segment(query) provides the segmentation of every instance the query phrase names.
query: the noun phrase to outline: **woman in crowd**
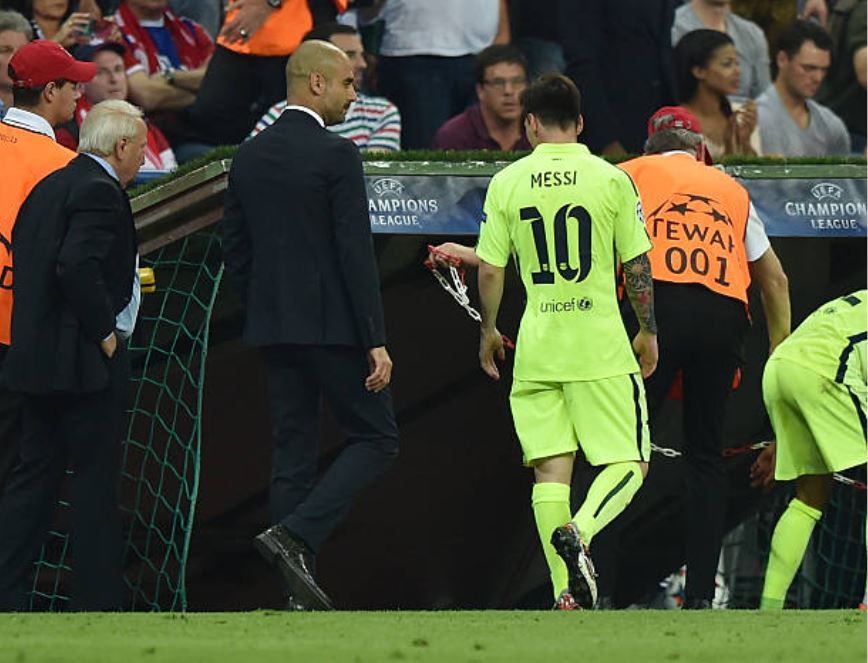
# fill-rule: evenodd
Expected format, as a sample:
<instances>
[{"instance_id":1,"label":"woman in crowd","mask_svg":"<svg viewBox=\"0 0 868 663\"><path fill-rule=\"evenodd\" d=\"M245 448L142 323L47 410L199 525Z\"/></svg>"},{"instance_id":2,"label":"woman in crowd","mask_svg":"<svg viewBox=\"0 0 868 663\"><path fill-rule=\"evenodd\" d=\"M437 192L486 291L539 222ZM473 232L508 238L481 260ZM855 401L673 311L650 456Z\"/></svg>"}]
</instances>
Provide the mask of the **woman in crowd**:
<instances>
[{"instance_id":1,"label":"woman in crowd","mask_svg":"<svg viewBox=\"0 0 868 663\"><path fill-rule=\"evenodd\" d=\"M743 100L731 97L738 90L740 73L736 50L732 40L727 34L713 30L703 29L686 33L675 47L675 63L679 102L700 120L710 153L715 159L730 155L757 155L761 153L757 123L756 104L751 100Z\"/></svg>"},{"instance_id":2,"label":"woman in crowd","mask_svg":"<svg viewBox=\"0 0 868 663\"><path fill-rule=\"evenodd\" d=\"M90 39L93 25L92 21L101 17L101 12L95 0L27 0L21 3L20 11L30 20L36 39L51 39L69 49L80 43L86 42Z\"/></svg>"}]
</instances>

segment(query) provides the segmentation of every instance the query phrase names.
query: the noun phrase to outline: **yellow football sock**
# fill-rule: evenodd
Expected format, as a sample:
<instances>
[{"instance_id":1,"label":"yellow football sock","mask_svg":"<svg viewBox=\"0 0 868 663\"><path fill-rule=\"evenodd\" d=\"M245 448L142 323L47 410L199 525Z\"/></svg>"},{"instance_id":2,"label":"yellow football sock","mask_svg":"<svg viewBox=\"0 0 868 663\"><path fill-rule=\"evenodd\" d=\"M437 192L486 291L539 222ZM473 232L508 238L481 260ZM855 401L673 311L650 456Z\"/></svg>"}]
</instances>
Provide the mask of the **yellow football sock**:
<instances>
[{"instance_id":1,"label":"yellow football sock","mask_svg":"<svg viewBox=\"0 0 868 663\"><path fill-rule=\"evenodd\" d=\"M590 546L592 538L627 507L643 483L643 478L639 462L623 462L609 465L602 470L590 487L586 498L573 520L585 545Z\"/></svg>"},{"instance_id":2,"label":"yellow football sock","mask_svg":"<svg viewBox=\"0 0 868 663\"><path fill-rule=\"evenodd\" d=\"M760 607L762 609L781 609L790 585L800 565L816 522L820 519L822 512L794 498L790 502L787 508L776 525L771 542L771 549L766 572Z\"/></svg>"},{"instance_id":3,"label":"yellow football sock","mask_svg":"<svg viewBox=\"0 0 868 663\"><path fill-rule=\"evenodd\" d=\"M562 591L568 587L568 573L564 563L551 544L552 531L570 521L570 486L566 484L548 482L535 484L532 493L532 505L538 532L550 573L554 596L556 600Z\"/></svg>"}]
</instances>

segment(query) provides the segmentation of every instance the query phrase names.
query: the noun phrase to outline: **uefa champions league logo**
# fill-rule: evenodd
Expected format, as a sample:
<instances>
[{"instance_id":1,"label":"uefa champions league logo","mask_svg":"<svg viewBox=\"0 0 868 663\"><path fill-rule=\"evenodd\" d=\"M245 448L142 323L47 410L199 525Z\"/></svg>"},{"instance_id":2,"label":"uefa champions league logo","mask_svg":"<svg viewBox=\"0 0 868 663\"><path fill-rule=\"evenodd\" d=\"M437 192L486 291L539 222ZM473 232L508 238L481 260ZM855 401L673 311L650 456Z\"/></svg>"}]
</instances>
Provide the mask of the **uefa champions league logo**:
<instances>
[{"instance_id":1,"label":"uefa champions league logo","mask_svg":"<svg viewBox=\"0 0 868 663\"><path fill-rule=\"evenodd\" d=\"M421 199L413 196L413 191L407 191L404 183L395 177L384 177L375 180L369 184L369 191L374 195L368 199L368 209L372 227L406 227L411 226L420 227L420 215L436 214L439 208L439 203L437 199Z\"/></svg>"},{"instance_id":2,"label":"uefa champions league logo","mask_svg":"<svg viewBox=\"0 0 868 663\"><path fill-rule=\"evenodd\" d=\"M374 192L379 198L388 197L400 197L403 192L405 187L399 180L392 178L382 178L372 182L372 188Z\"/></svg>"},{"instance_id":3,"label":"uefa champions league logo","mask_svg":"<svg viewBox=\"0 0 868 663\"><path fill-rule=\"evenodd\" d=\"M827 199L838 200L842 198L844 192L841 187L832 183L825 182L814 185L810 190L811 194L819 201Z\"/></svg>"}]
</instances>

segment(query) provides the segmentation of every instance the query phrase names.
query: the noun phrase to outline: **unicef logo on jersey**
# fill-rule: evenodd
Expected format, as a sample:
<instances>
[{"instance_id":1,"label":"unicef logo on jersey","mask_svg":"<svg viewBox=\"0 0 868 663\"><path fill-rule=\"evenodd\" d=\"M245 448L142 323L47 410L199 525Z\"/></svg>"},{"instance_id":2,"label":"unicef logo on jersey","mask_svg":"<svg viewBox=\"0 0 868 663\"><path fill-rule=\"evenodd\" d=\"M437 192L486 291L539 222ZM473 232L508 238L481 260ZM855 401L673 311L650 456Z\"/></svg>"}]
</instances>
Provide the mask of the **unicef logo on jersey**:
<instances>
[{"instance_id":1,"label":"unicef logo on jersey","mask_svg":"<svg viewBox=\"0 0 868 663\"><path fill-rule=\"evenodd\" d=\"M420 227L420 215L428 215L437 213L439 209L439 202L435 199L425 199L414 197L402 180L392 177L378 178L369 184L369 192L368 205L371 226L376 228L391 227Z\"/></svg>"}]
</instances>

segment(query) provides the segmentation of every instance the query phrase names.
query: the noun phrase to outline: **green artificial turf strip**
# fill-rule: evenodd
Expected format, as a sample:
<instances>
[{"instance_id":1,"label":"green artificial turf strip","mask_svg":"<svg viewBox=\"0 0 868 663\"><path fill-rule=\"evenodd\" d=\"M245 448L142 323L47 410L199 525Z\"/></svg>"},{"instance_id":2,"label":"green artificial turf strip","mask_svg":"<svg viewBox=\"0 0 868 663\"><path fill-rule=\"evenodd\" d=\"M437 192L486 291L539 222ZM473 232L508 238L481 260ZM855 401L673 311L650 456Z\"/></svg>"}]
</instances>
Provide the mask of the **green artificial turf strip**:
<instances>
[{"instance_id":1,"label":"green artificial turf strip","mask_svg":"<svg viewBox=\"0 0 868 663\"><path fill-rule=\"evenodd\" d=\"M673 661L718 661L847 662L866 661L866 615L852 611L787 611L774 613L749 611L723 611L517 612L369 612L291 613L278 612L171 614L35 614L0 616L0 662L70 661L135 663L139 661L182 663L239 661L255 663L300 661L443 661L450 663L465 661L614 661L618 662Z\"/></svg>"}]
</instances>

